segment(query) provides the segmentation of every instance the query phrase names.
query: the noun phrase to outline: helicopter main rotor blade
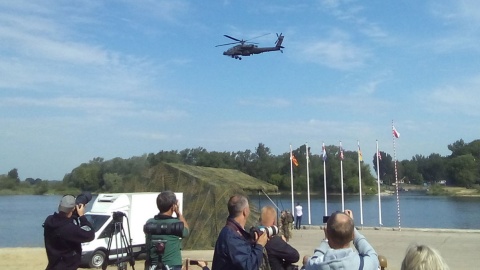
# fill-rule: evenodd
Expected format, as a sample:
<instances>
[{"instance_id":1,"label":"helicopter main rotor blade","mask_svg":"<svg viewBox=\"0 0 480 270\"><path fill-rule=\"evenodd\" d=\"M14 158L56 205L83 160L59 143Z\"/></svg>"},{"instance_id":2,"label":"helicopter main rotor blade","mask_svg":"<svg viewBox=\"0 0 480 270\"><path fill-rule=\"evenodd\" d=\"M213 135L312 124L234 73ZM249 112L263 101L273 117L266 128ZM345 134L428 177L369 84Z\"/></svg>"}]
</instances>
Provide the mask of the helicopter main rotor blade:
<instances>
[{"instance_id":1,"label":"helicopter main rotor blade","mask_svg":"<svg viewBox=\"0 0 480 270\"><path fill-rule=\"evenodd\" d=\"M218 45L214 46L216 47L223 46L235 44L240 43L238 42L231 42L233 43L229 43Z\"/></svg>"},{"instance_id":2,"label":"helicopter main rotor blade","mask_svg":"<svg viewBox=\"0 0 480 270\"><path fill-rule=\"evenodd\" d=\"M226 37L239 42L242 42L242 40L237 39L228 35L223 35Z\"/></svg>"},{"instance_id":3,"label":"helicopter main rotor blade","mask_svg":"<svg viewBox=\"0 0 480 270\"><path fill-rule=\"evenodd\" d=\"M246 40L247 41L262 37L271 34L269 33L261 35L260 36L254 37L250 39Z\"/></svg>"}]
</instances>

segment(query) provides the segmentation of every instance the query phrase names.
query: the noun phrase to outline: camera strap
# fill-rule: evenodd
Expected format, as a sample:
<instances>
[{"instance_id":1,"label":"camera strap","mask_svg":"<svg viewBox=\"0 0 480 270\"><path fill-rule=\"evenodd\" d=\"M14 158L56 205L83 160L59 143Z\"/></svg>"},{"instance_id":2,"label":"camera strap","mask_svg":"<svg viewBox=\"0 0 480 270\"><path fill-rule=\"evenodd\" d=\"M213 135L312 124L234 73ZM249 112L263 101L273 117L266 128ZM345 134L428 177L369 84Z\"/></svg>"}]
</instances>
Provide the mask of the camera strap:
<instances>
[{"instance_id":1,"label":"camera strap","mask_svg":"<svg viewBox=\"0 0 480 270\"><path fill-rule=\"evenodd\" d=\"M250 234L249 234L243 229L233 221L229 219L227 219L226 226L227 227L233 231L238 233L239 235L243 237L247 240L250 238Z\"/></svg>"},{"instance_id":2,"label":"camera strap","mask_svg":"<svg viewBox=\"0 0 480 270\"><path fill-rule=\"evenodd\" d=\"M360 255L360 263L359 270L363 270L364 266L364 256L362 255Z\"/></svg>"}]
</instances>

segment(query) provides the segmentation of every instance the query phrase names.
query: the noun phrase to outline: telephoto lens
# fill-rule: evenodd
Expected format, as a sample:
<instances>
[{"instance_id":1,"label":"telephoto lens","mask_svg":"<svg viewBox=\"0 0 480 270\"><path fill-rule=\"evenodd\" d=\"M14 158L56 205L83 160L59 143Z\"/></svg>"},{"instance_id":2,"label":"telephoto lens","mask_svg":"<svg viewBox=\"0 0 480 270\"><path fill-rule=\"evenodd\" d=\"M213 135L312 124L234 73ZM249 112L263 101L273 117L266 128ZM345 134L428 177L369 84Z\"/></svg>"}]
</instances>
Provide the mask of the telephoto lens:
<instances>
[{"instance_id":1,"label":"telephoto lens","mask_svg":"<svg viewBox=\"0 0 480 270\"><path fill-rule=\"evenodd\" d=\"M266 226L268 227L263 226L259 227L259 230L266 233L269 238L277 234L278 234L279 231L277 226L273 225L271 226Z\"/></svg>"},{"instance_id":2,"label":"telephoto lens","mask_svg":"<svg viewBox=\"0 0 480 270\"><path fill-rule=\"evenodd\" d=\"M89 192L83 192L77 196L76 199L76 203L77 205L81 204L85 205L90 202L92 198L92 194Z\"/></svg>"}]
</instances>

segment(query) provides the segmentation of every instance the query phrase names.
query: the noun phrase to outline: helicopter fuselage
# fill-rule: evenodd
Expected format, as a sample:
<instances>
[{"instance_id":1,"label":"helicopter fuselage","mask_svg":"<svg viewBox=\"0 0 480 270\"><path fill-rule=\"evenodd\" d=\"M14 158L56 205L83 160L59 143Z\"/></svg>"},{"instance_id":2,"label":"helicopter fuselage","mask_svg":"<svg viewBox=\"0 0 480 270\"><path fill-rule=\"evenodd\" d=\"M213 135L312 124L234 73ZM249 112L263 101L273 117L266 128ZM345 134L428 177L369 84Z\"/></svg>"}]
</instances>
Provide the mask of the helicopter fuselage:
<instances>
[{"instance_id":1,"label":"helicopter fuselage","mask_svg":"<svg viewBox=\"0 0 480 270\"><path fill-rule=\"evenodd\" d=\"M249 56L253 54L259 54L265 52L281 50L280 49L279 47L265 47L259 48L258 46L254 45L237 45L233 47L224 52L223 51L223 55L230 56Z\"/></svg>"}]
</instances>

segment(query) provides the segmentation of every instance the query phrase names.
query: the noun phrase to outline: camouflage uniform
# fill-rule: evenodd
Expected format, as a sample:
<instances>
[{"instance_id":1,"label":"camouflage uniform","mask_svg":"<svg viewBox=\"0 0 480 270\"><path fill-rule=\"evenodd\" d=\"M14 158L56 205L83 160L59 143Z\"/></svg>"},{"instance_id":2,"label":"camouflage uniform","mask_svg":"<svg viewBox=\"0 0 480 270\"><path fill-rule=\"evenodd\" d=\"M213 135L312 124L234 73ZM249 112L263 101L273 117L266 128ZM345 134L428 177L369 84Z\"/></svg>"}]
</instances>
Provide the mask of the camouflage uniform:
<instances>
[{"instance_id":1,"label":"camouflage uniform","mask_svg":"<svg viewBox=\"0 0 480 270\"><path fill-rule=\"evenodd\" d=\"M281 212L281 234L285 237L286 241L290 241L288 240L292 237L291 230L292 226L293 228L293 217L289 211L285 211L287 210Z\"/></svg>"}]
</instances>

